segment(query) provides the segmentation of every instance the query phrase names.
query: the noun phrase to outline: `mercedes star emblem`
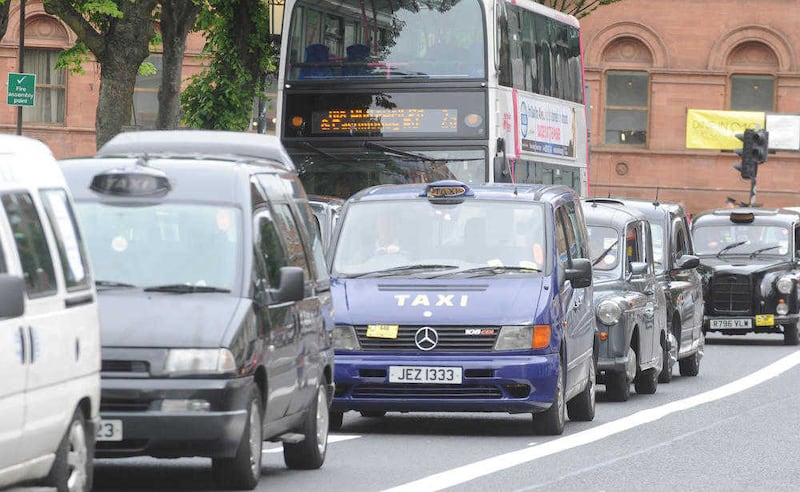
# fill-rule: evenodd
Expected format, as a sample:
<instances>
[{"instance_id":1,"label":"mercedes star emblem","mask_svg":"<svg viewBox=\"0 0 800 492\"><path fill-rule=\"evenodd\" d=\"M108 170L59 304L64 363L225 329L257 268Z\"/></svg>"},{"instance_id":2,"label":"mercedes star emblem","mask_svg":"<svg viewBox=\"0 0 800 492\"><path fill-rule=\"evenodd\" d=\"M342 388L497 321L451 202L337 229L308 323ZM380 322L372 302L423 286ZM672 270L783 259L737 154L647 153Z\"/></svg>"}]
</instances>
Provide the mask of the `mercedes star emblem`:
<instances>
[{"instance_id":1,"label":"mercedes star emblem","mask_svg":"<svg viewBox=\"0 0 800 492\"><path fill-rule=\"evenodd\" d=\"M432 327L422 327L415 333L415 343L418 348L423 351L429 351L435 348L438 343L438 333Z\"/></svg>"}]
</instances>

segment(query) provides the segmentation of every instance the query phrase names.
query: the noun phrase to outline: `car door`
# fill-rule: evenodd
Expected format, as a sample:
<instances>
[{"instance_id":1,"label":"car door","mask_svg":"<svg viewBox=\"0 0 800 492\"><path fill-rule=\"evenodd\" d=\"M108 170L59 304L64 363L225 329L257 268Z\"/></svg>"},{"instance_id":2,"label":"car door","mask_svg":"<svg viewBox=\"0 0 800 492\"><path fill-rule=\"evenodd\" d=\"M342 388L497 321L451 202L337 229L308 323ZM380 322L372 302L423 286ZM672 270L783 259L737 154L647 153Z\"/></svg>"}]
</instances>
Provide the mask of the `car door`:
<instances>
[{"instance_id":1,"label":"car door","mask_svg":"<svg viewBox=\"0 0 800 492\"><path fill-rule=\"evenodd\" d=\"M0 472L23 460L16 449L21 445L25 410L25 390L27 379L28 365L27 361L28 341L24 328L24 317L14 317L4 319L0 318L0 372L3 381L0 385ZM5 214L0 215L0 273L22 276L10 259L13 245Z\"/></svg>"},{"instance_id":2,"label":"car door","mask_svg":"<svg viewBox=\"0 0 800 492\"><path fill-rule=\"evenodd\" d=\"M267 385L269 390L267 395L266 422L272 422L286 416L297 384L297 340L298 336L297 321L294 302L279 302L273 299L270 293L279 287L280 268L287 265L286 255L270 210L264 206L254 214L254 269L253 273L255 298L254 306L257 316L260 334L264 339L266 348L264 365L267 371Z\"/></svg>"},{"instance_id":3,"label":"car door","mask_svg":"<svg viewBox=\"0 0 800 492\"><path fill-rule=\"evenodd\" d=\"M656 299L655 277L651 258L648 264L648 251L652 252L652 241L649 235L649 227L645 221L638 220L629 223L626 227L626 241L625 248L631 287L642 295L645 300L642 313L639 336L639 361L641 365L653 361L655 350L655 345L658 341L655 321L657 304ZM643 263L648 265L647 271L640 274L634 274L630 269L631 263Z\"/></svg>"},{"instance_id":4,"label":"car door","mask_svg":"<svg viewBox=\"0 0 800 492\"><path fill-rule=\"evenodd\" d=\"M697 268L680 270L672 269L672 288L678 291L680 300L676 305L680 314L681 326L679 354L689 350L701 335L703 319L703 310L704 306L702 294L702 280ZM673 263L685 255L693 255L693 251L688 226L684 217L675 217L672 222L672 245L673 257L669 260Z\"/></svg>"}]
</instances>

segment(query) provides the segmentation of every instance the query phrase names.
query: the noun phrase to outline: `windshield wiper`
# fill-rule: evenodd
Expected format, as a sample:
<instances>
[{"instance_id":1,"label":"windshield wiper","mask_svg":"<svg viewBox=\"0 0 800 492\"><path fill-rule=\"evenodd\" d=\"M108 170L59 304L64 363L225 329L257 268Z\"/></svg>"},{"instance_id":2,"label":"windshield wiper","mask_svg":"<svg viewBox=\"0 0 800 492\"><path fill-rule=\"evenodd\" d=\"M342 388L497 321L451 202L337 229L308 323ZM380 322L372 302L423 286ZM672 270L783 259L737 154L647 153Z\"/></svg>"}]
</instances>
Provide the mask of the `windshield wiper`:
<instances>
[{"instance_id":1,"label":"windshield wiper","mask_svg":"<svg viewBox=\"0 0 800 492\"><path fill-rule=\"evenodd\" d=\"M617 239L596 258L592 261L592 266L596 266L618 243L620 239Z\"/></svg>"},{"instance_id":2,"label":"windshield wiper","mask_svg":"<svg viewBox=\"0 0 800 492\"><path fill-rule=\"evenodd\" d=\"M372 142L368 141L364 141L364 147L380 150L391 153L401 156L413 158L419 160L431 162L449 162L453 159L432 158L419 154L408 152L396 149Z\"/></svg>"},{"instance_id":3,"label":"windshield wiper","mask_svg":"<svg viewBox=\"0 0 800 492\"><path fill-rule=\"evenodd\" d=\"M147 287L143 289L146 292L165 292L181 294L192 293L229 293L230 289L211 286L202 286L186 284L169 284L165 285Z\"/></svg>"},{"instance_id":4,"label":"windshield wiper","mask_svg":"<svg viewBox=\"0 0 800 492\"><path fill-rule=\"evenodd\" d=\"M508 272L527 272L525 273L541 272L541 270L533 267L512 266L499 265L495 266L485 266L465 269L447 273L438 277L459 275L464 273L469 274L473 273L480 274L487 274L496 275Z\"/></svg>"},{"instance_id":5,"label":"windshield wiper","mask_svg":"<svg viewBox=\"0 0 800 492\"><path fill-rule=\"evenodd\" d=\"M755 250L750 254L750 258L754 258L755 257L759 254L766 251L779 248L782 247L779 245L774 245L766 247Z\"/></svg>"},{"instance_id":6,"label":"windshield wiper","mask_svg":"<svg viewBox=\"0 0 800 492\"><path fill-rule=\"evenodd\" d=\"M748 243L750 241L744 240L746 241L739 241L728 245L722 248L716 255L717 259L718 258L724 253L732 249L737 247Z\"/></svg>"},{"instance_id":7,"label":"windshield wiper","mask_svg":"<svg viewBox=\"0 0 800 492\"><path fill-rule=\"evenodd\" d=\"M337 161L341 160L340 158L334 155L324 151L320 149L312 144L308 142L301 142L301 145L318 153L333 160Z\"/></svg>"},{"instance_id":8,"label":"windshield wiper","mask_svg":"<svg viewBox=\"0 0 800 492\"><path fill-rule=\"evenodd\" d=\"M95 284L97 287L118 288L133 288L137 286L127 283L115 281L105 280L95 280Z\"/></svg>"},{"instance_id":9,"label":"windshield wiper","mask_svg":"<svg viewBox=\"0 0 800 492\"><path fill-rule=\"evenodd\" d=\"M413 264L411 265L407 265L380 270L368 272L347 276L347 278L362 278L376 276L390 275L400 273L406 273L412 271L429 270L452 269L458 268L459 266L442 264Z\"/></svg>"}]
</instances>

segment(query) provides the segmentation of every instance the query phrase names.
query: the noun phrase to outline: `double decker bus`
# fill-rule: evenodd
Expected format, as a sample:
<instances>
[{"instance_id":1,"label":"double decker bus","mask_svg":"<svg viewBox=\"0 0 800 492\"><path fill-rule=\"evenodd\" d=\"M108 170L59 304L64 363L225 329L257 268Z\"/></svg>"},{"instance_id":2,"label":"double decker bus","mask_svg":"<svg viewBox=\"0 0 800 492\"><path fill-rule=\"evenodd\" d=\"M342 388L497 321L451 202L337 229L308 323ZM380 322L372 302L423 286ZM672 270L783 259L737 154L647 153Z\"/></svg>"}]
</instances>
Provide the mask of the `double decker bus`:
<instances>
[{"instance_id":1,"label":"double decker bus","mask_svg":"<svg viewBox=\"0 0 800 492\"><path fill-rule=\"evenodd\" d=\"M277 133L296 164L307 192L313 194L347 197L361 189L378 184L424 182L452 179L467 183L501 182L566 184L585 196L588 192L588 143L579 22L573 17L529 0L286 0L278 84Z\"/></svg>"}]
</instances>

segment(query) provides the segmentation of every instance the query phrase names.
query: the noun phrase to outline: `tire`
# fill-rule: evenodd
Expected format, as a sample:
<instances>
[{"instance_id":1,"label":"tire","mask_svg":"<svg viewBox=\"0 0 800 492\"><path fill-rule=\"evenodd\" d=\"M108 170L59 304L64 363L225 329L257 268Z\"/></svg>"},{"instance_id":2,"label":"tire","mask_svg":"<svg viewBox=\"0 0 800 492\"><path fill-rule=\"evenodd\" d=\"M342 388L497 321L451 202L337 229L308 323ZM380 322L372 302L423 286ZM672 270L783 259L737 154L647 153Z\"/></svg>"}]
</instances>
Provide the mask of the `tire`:
<instances>
[{"instance_id":1,"label":"tire","mask_svg":"<svg viewBox=\"0 0 800 492\"><path fill-rule=\"evenodd\" d=\"M608 398L612 401L622 402L627 401L630 397L630 390L631 378L628 373L635 373L638 367L638 358L635 351L629 346L628 353L628 360L625 371L621 372L606 373L606 393Z\"/></svg>"},{"instance_id":2,"label":"tire","mask_svg":"<svg viewBox=\"0 0 800 492\"><path fill-rule=\"evenodd\" d=\"M362 417L369 418L381 418L385 416L387 412L383 411L361 411L360 413Z\"/></svg>"},{"instance_id":3,"label":"tire","mask_svg":"<svg viewBox=\"0 0 800 492\"><path fill-rule=\"evenodd\" d=\"M586 387L577 395L567 403L567 413L570 420L577 421L592 421L595 415L596 391L596 371L594 357L590 364L589 375Z\"/></svg>"},{"instance_id":4,"label":"tire","mask_svg":"<svg viewBox=\"0 0 800 492\"><path fill-rule=\"evenodd\" d=\"M240 443L234 458L216 458L212 460L212 475L217 485L221 488L236 490L251 490L255 488L259 481L261 474L263 436L262 421L262 412L260 393L258 389L253 386L247 401L247 420Z\"/></svg>"},{"instance_id":5,"label":"tire","mask_svg":"<svg viewBox=\"0 0 800 492\"><path fill-rule=\"evenodd\" d=\"M794 324L783 325L784 333L784 345L796 345L800 344L800 335L798 332L798 326L796 323Z\"/></svg>"},{"instance_id":6,"label":"tire","mask_svg":"<svg viewBox=\"0 0 800 492\"><path fill-rule=\"evenodd\" d=\"M544 412L533 414L533 430L536 435L561 435L564 430L566 415L565 394L564 381L565 377L563 369L563 362L560 361L557 377L556 389L552 405Z\"/></svg>"},{"instance_id":7,"label":"tire","mask_svg":"<svg viewBox=\"0 0 800 492\"><path fill-rule=\"evenodd\" d=\"M663 352L662 355L662 367L658 377L658 383L670 383L672 379L673 373L672 369L675 361L677 360L678 350L678 341L672 333L667 335L668 339L663 342L671 347L662 347Z\"/></svg>"},{"instance_id":8,"label":"tire","mask_svg":"<svg viewBox=\"0 0 800 492\"><path fill-rule=\"evenodd\" d=\"M306 413L301 431L305 435L305 439L296 443L283 443L284 463L291 469L318 469L324 464L327 449L329 425L329 412L327 396L327 391L323 385L318 385L316 397Z\"/></svg>"},{"instance_id":9,"label":"tire","mask_svg":"<svg viewBox=\"0 0 800 492\"><path fill-rule=\"evenodd\" d=\"M658 380L660 368L654 367L641 372L636 379L634 384L637 394L652 394L656 393L658 385Z\"/></svg>"},{"instance_id":10,"label":"tire","mask_svg":"<svg viewBox=\"0 0 800 492\"><path fill-rule=\"evenodd\" d=\"M329 411L329 431L336 431L340 430L343 424L343 412Z\"/></svg>"},{"instance_id":11,"label":"tire","mask_svg":"<svg viewBox=\"0 0 800 492\"><path fill-rule=\"evenodd\" d=\"M679 368L681 376L696 376L699 374L700 362L700 353L701 352L697 351L690 356L683 359L679 360Z\"/></svg>"},{"instance_id":12,"label":"tire","mask_svg":"<svg viewBox=\"0 0 800 492\"><path fill-rule=\"evenodd\" d=\"M43 482L44 486L55 488L59 492L89 492L92 486L93 474L93 447L89 446L90 439L88 439L86 421L80 409L76 409L58 448L54 462L48 475Z\"/></svg>"}]
</instances>

